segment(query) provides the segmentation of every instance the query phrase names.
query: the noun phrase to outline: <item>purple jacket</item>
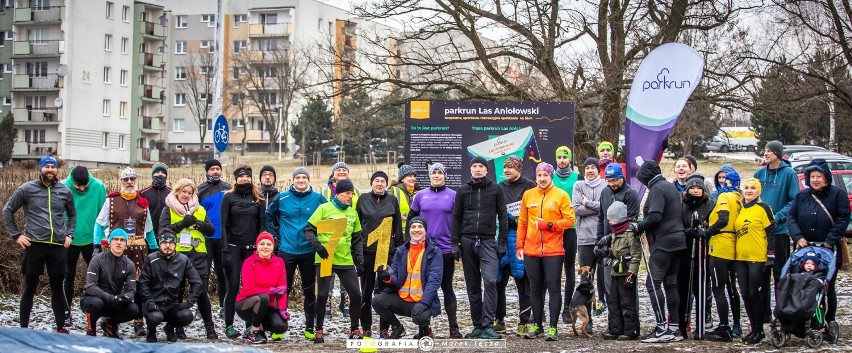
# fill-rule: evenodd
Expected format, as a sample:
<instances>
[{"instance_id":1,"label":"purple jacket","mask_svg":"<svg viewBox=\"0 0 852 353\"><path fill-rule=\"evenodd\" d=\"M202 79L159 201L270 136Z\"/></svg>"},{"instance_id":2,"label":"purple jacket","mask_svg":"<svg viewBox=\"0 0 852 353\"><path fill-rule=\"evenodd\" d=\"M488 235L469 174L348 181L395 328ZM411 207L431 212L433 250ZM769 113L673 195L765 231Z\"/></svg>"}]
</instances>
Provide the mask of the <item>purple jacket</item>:
<instances>
[{"instance_id":1,"label":"purple jacket","mask_svg":"<svg viewBox=\"0 0 852 353\"><path fill-rule=\"evenodd\" d=\"M455 191L447 187L438 188L432 187L419 191L413 199L408 218L409 219L419 215L425 219L428 226L428 237L432 238L440 250L441 254L450 254L452 250L451 228L452 216L456 193Z\"/></svg>"}]
</instances>

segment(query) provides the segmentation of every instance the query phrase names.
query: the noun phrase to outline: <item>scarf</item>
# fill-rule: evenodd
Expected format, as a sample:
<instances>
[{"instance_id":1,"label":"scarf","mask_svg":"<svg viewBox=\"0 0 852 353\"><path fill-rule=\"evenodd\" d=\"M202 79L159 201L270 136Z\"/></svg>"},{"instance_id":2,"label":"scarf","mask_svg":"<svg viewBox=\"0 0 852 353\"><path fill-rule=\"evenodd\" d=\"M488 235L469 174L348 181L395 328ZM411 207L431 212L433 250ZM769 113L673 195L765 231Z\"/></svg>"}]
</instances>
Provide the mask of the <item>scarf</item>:
<instances>
[{"instance_id":1,"label":"scarf","mask_svg":"<svg viewBox=\"0 0 852 353\"><path fill-rule=\"evenodd\" d=\"M695 210L696 209L701 205L703 201L707 200L706 196L696 197L690 194L688 194L683 197L683 201L686 206L691 210Z\"/></svg>"},{"instance_id":2,"label":"scarf","mask_svg":"<svg viewBox=\"0 0 852 353\"><path fill-rule=\"evenodd\" d=\"M630 222L628 221L623 221L625 222L618 223L614 225L610 225L611 228L613 232L613 234L621 234L625 232L626 232Z\"/></svg>"},{"instance_id":3,"label":"scarf","mask_svg":"<svg viewBox=\"0 0 852 353\"><path fill-rule=\"evenodd\" d=\"M137 194L136 192L130 193L126 193L123 191L121 191L120 194L123 199L128 201L132 200L136 198Z\"/></svg>"},{"instance_id":4,"label":"scarf","mask_svg":"<svg viewBox=\"0 0 852 353\"><path fill-rule=\"evenodd\" d=\"M341 210L345 210L351 206L343 204L340 200L339 200L335 197L332 197L332 202L334 206Z\"/></svg>"},{"instance_id":5,"label":"scarf","mask_svg":"<svg viewBox=\"0 0 852 353\"><path fill-rule=\"evenodd\" d=\"M566 178L570 176L573 171L571 165L569 164L570 165L566 168L559 168L558 165L555 169L555 172L559 177Z\"/></svg>"},{"instance_id":6,"label":"scarf","mask_svg":"<svg viewBox=\"0 0 852 353\"><path fill-rule=\"evenodd\" d=\"M245 184L238 184L234 186L234 192L243 195L247 195L252 193L253 185L249 183Z\"/></svg>"},{"instance_id":7,"label":"scarf","mask_svg":"<svg viewBox=\"0 0 852 353\"><path fill-rule=\"evenodd\" d=\"M207 176L206 179L208 183L212 185L216 185L221 181L221 177L215 177Z\"/></svg>"},{"instance_id":8,"label":"scarf","mask_svg":"<svg viewBox=\"0 0 852 353\"><path fill-rule=\"evenodd\" d=\"M415 189L413 186L411 187L406 186L406 189L409 195L415 192L414 188Z\"/></svg>"},{"instance_id":9,"label":"scarf","mask_svg":"<svg viewBox=\"0 0 852 353\"><path fill-rule=\"evenodd\" d=\"M486 180L487 180L487 176L482 176L484 177L471 177L470 179L470 183L476 185L481 185L485 184Z\"/></svg>"},{"instance_id":10,"label":"scarf","mask_svg":"<svg viewBox=\"0 0 852 353\"><path fill-rule=\"evenodd\" d=\"M167 178L166 176L153 176L152 179L152 186L156 188L157 189L161 189L165 187Z\"/></svg>"},{"instance_id":11,"label":"scarf","mask_svg":"<svg viewBox=\"0 0 852 353\"><path fill-rule=\"evenodd\" d=\"M589 179L584 178L584 183L588 186L592 188L596 188L602 181L602 179L598 177L591 181L587 180Z\"/></svg>"},{"instance_id":12,"label":"scarf","mask_svg":"<svg viewBox=\"0 0 852 353\"><path fill-rule=\"evenodd\" d=\"M198 209L199 203L197 195L193 195L193 197L188 204L184 204L179 201L174 194L170 193L166 196L165 202L166 206L181 216L185 216L188 210L191 215Z\"/></svg>"}]
</instances>

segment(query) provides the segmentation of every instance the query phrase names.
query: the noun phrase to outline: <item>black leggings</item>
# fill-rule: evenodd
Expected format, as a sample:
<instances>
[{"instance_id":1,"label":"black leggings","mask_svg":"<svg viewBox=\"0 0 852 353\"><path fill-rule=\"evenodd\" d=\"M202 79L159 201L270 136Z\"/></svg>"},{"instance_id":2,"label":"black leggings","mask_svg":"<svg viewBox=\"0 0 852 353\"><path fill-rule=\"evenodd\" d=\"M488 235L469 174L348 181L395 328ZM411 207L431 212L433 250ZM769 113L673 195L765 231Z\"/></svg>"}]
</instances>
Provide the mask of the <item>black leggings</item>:
<instances>
[{"instance_id":1,"label":"black leggings","mask_svg":"<svg viewBox=\"0 0 852 353\"><path fill-rule=\"evenodd\" d=\"M270 297L266 294L258 294L247 298L235 303L236 311L237 315L255 328L262 327L264 331L269 331L275 333L282 333L287 330L287 325L280 314L275 308L270 306Z\"/></svg>"},{"instance_id":2,"label":"black leggings","mask_svg":"<svg viewBox=\"0 0 852 353\"><path fill-rule=\"evenodd\" d=\"M376 272L373 272L377 254L366 252L364 254L365 259L364 266L364 276L361 277L361 286L362 302L360 306L360 319L361 327L365 330L372 330L373 316L372 300L374 290L377 289ZM380 329L389 329L391 324L380 317ZM383 289L383 284L379 283L379 290ZM389 256L388 260L393 260Z\"/></svg>"},{"instance_id":3,"label":"black leggings","mask_svg":"<svg viewBox=\"0 0 852 353\"><path fill-rule=\"evenodd\" d=\"M209 267L207 254L198 252L193 249L187 252L183 252L190 260L193 266L197 271L202 282L202 292L197 301L198 309L206 327L213 325L212 312L212 307L208 292L209 284ZM185 287L181 287L179 294L180 300L183 300L184 296ZM221 294L220 297L225 298Z\"/></svg>"},{"instance_id":4,"label":"black leggings","mask_svg":"<svg viewBox=\"0 0 852 353\"><path fill-rule=\"evenodd\" d=\"M230 254L230 263L227 272L228 277L226 282L228 287L224 292L220 290L220 296L224 296L224 320L226 326L232 326L234 321L236 297L239 291L242 265L247 258L252 255L255 249L248 249L244 246L238 246L230 244L228 246Z\"/></svg>"},{"instance_id":5,"label":"black leggings","mask_svg":"<svg viewBox=\"0 0 852 353\"><path fill-rule=\"evenodd\" d=\"M720 325L729 326L729 320L728 318L729 310L733 317L733 322L735 326L740 325L740 297L735 285L737 274L735 263L733 260L727 260L711 256L708 256L708 277L713 295L715 299L720 322Z\"/></svg>"},{"instance_id":6,"label":"black leggings","mask_svg":"<svg viewBox=\"0 0 852 353\"><path fill-rule=\"evenodd\" d=\"M63 286L64 274L49 274L49 285L51 293L51 306L54 316L57 328L64 327L64 312L68 303L64 296ZM39 283L40 275L24 275L24 283L19 312L20 318L20 326L27 329L29 322L33 304L33 299Z\"/></svg>"},{"instance_id":7,"label":"black leggings","mask_svg":"<svg viewBox=\"0 0 852 353\"><path fill-rule=\"evenodd\" d=\"M361 301L361 294L359 284L359 278L356 270L354 266L345 268L333 268L333 272L340 280L341 285L348 295L350 299L350 307L360 307ZM329 297L329 292L333 282L333 276L325 277L320 277L319 265L316 265L318 293L316 305L317 310L323 310ZM357 329L360 321L360 310L350 310L350 329ZM316 330L322 330L325 317L324 315L316 315Z\"/></svg>"},{"instance_id":8,"label":"black leggings","mask_svg":"<svg viewBox=\"0 0 852 353\"><path fill-rule=\"evenodd\" d=\"M110 304L106 303L100 298L92 296L83 296L80 303L81 308L87 316L87 331L94 332L97 330L95 325L100 318L106 314L112 324L117 324L129 321L138 316L141 312L138 306L134 303L114 303Z\"/></svg>"},{"instance_id":9,"label":"black leggings","mask_svg":"<svg viewBox=\"0 0 852 353\"><path fill-rule=\"evenodd\" d=\"M65 297L68 302L68 310L65 315L70 315L70 310L73 306L73 301L75 286L75 281L77 273L77 262L81 254L87 266L92 259L94 248L92 244L79 246L77 245L72 245L66 249L66 273L64 279L64 285Z\"/></svg>"},{"instance_id":10,"label":"black leggings","mask_svg":"<svg viewBox=\"0 0 852 353\"><path fill-rule=\"evenodd\" d=\"M509 278L513 278L516 285L519 302L519 324L528 324L531 314L530 290L529 281L525 271L523 278L512 277L510 265L508 264L500 268L501 274L501 279L497 284L497 305L495 318L500 321L503 321L506 315L507 308L506 301L506 289L508 285Z\"/></svg>"},{"instance_id":11,"label":"black leggings","mask_svg":"<svg viewBox=\"0 0 852 353\"><path fill-rule=\"evenodd\" d=\"M442 255L443 261L443 266L441 288L444 299L444 308L448 318L449 327L458 327L457 318L457 298L453 286L453 277L456 263L451 253Z\"/></svg>"},{"instance_id":12,"label":"black leggings","mask_svg":"<svg viewBox=\"0 0 852 353\"><path fill-rule=\"evenodd\" d=\"M655 250L649 257L649 273L646 282L646 288L649 294L652 307L654 311L656 320L656 326L665 328L668 317L668 325L673 329L678 328L679 322L678 312L679 312L680 299L678 293L678 285L677 281L682 251L669 252L661 250ZM661 307L665 305L666 308Z\"/></svg>"},{"instance_id":13,"label":"black leggings","mask_svg":"<svg viewBox=\"0 0 852 353\"><path fill-rule=\"evenodd\" d=\"M148 311L147 306L142 309L148 329L148 332L156 332L156 327L161 323L165 321L170 327L177 328L181 328L191 323L193 319L193 315L191 309L180 309L178 304L158 304L158 310L154 311Z\"/></svg>"},{"instance_id":14,"label":"black leggings","mask_svg":"<svg viewBox=\"0 0 852 353\"><path fill-rule=\"evenodd\" d=\"M571 228L564 231L563 236L563 246L565 251L564 262L563 261L565 275L564 294L564 298L563 303L567 303L563 309L563 313L568 313L569 309L567 304L571 301L575 287L576 282L575 278L577 254L578 250L575 228Z\"/></svg>"},{"instance_id":15,"label":"black leggings","mask_svg":"<svg viewBox=\"0 0 852 353\"><path fill-rule=\"evenodd\" d=\"M287 276L287 282L288 294L292 292L296 269L298 268L301 280L303 299L303 308L305 315L305 322L306 328L313 329L315 315L316 295L315 286L316 280L315 253L311 253L299 255L293 255L282 253L284 259Z\"/></svg>"},{"instance_id":16,"label":"black leggings","mask_svg":"<svg viewBox=\"0 0 852 353\"><path fill-rule=\"evenodd\" d=\"M737 276L740 288L743 288L743 299L751 327L752 332L763 331L763 327L765 315L765 305L764 301L767 299L768 281L768 273L765 267L765 262L756 262L736 261Z\"/></svg>"},{"instance_id":17,"label":"black leggings","mask_svg":"<svg viewBox=\"0 0 852 353\"><path fill-rule=\"evenodd\" d=\"M543 257L525 256L524 261L526 272L529 278L530 288L530 297L533 314L533 320L537 326L542 326L544 301L544 294L543 290L546 288L549 296L548 315L550 327L556 327L559 319L560 310L562 305L561 280L562 263L565 257L560 255Z\"/></svg>"},{"instance_id":18,"label":"black leggings","mask_svg":"<svg viewBox=\"0 0 852 353\"><path fill-rule=\"evenodd\" d=\"M222 253L223 251L222 242L221 238L208 238L205 240L207 264L208 274L209 277L209 269L213 268L217 277L217 289L220 306L224 306L225 293L228 286L228 276L225 272ZM206 292L207 285L205 283L205 294ZM207 300L209 301L209 296Z\"/></svg>"}]
</instances>

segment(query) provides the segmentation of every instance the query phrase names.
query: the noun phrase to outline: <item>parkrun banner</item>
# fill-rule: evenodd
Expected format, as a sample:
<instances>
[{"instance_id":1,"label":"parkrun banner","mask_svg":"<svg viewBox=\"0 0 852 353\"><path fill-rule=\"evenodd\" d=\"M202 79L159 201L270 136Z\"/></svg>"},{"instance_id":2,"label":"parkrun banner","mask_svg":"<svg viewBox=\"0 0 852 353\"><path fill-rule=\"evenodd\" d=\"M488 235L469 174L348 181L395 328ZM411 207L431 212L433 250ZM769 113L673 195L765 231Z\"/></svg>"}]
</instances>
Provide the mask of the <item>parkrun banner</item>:
<instances>
[{"instance_id":1,"label":"parkrun banner","mask_svg":"<svg viewBox=\"0 0 852 353\"><path fill-rule=\"evenodd\" d=\"M480 156L488 160L489 179L498 182L504 180L503 160L510 155L515 155L523 161L522 175L535 181L534 171L537 164L543 160L555 166L555 152L557 147L564 145L573 150L575 107L574 102L466 102L444 101L411 101L406 108L405 161L417 170L417 183L422 186L429 186L428 165L435 162L445 164L447 175L446 185L455 189L470 179L469 163L473 157Z\"/></svg>"},{"instance_id":2,"label":"parkrun banner","mask_svg":"<svg viewBox=\"0 0 852 353\"><path fill-rule=\"evenodd\" d=\"M625 138L627 157L626 162L628 183L643 196L645 188L636 177L642 160L657 160L662 150L662 144L674 126L688 99L700 81L704 64L702 56L689 46L679 43L666 43L650 52L642 62L634 78L628 98L626 113Z\"/></svg>"}]
</instances>

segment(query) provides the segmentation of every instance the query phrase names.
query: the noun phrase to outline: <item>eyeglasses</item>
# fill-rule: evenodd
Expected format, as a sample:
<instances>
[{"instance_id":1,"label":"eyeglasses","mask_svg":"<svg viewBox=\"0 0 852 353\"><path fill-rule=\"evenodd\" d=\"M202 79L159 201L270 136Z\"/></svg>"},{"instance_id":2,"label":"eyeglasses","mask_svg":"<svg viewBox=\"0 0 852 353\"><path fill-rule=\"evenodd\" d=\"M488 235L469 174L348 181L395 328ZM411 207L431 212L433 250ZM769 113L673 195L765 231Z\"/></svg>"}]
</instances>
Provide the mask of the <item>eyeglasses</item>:
<instances>
[{"instance_id":1,"label":"eyeglasses","mask_svg":"<svg viewBox=\"0 0 852 353\"><path fill-rule=\"evenodd\" d=\"M129 181L134 182L138 179L134 177L128 177L130 178L125 178L121 180L124 181Z\"/></svg>"},{"instance_id":2,"label":"eyeglasses","mask_svg":"<svg viewBox=\"0 0 852 353\"><path fill-rule=\"evenodd\" d=\"M603 148L598 151L600 152L611 152L612 150L608 148Z\"/></svg>"}]
</instances>

